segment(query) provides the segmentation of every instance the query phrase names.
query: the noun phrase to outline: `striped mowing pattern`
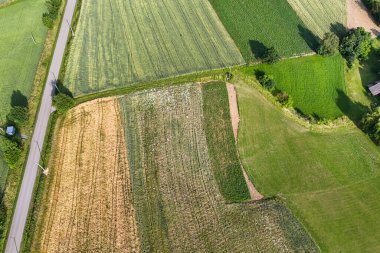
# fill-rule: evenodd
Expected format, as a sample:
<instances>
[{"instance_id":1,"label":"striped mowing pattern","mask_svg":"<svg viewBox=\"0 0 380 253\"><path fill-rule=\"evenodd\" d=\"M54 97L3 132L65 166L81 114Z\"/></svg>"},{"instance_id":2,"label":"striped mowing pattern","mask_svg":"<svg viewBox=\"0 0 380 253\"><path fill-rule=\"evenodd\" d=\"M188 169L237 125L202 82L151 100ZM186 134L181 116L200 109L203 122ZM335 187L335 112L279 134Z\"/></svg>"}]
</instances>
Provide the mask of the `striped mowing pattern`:
<instances>
[{"instance_id":1,"label":"striped mowing pattern","mask_svg":"<svg viewBox=\"0 0 380 253\"><path fill-rule=\"evenodd\" d=\"M333 30L339 29L340 25L346 26L347 19L346 4L346 0L288 0L289 3L297 13L303 22L307 25L310 30L318 36L322 38L324 33L328 32L332 29Z\"/></svg>"},{"instance_id":2,"label":"striped mowing pattern","mask_svg":"<svg viewBox=\"0 0 380 253\"><path fill-rule=\"evenodd\" d=\"M85 94L97 91L136 84L142 82L199 71L222 68L234 65L244 64L243 58L232 40L224 28L208 1L200 0L164 0L160 1L152 0L99 0L95 1L83 0L82 7L76 34L70 50L65 77L65 84L77 95Z\"/></svg>"}]
</instances>

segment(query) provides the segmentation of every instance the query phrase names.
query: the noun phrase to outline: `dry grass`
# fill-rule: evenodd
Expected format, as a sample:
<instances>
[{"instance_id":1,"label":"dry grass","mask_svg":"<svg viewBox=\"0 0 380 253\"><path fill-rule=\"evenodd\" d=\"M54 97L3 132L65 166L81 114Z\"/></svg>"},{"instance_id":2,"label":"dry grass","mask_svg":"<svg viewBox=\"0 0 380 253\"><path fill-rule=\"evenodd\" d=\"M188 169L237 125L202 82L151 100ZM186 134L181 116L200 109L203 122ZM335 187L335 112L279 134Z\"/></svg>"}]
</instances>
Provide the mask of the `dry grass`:
<instances>
[{"instance_id":1,"label":"dry grass","mask_svg":"<svg viewBox=\"0 0 380 253\"><path fill-rule=\"evenodd\" d=\"M44 203L46 203L39 221L36 236L38 237L32 248L32 252L132 252L139 251L139 241L137 235L137 227L132 200L131 186L124 134L119 115L119 107L116 98L94 100L94 101L80 105L71 111L59 125L56 134L51 163L51 173Z\"/></svg>"}]
</instances>

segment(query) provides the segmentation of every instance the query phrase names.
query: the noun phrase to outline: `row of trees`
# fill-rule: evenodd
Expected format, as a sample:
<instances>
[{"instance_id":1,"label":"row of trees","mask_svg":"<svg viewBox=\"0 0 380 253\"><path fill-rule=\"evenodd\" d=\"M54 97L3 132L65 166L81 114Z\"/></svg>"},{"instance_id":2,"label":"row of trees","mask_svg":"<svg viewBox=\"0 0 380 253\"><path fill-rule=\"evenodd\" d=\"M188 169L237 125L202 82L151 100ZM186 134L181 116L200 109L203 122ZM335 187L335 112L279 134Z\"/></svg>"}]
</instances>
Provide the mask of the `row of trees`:
<instances>
[{"instance_id":1,"label":"row of trees","mask_svg":"<svg viewBox=\"0 0 380 253\"><path fill-rule=\"evenodd\" d=\"M361 61L367 59L372 47L371 37L370 33L366 32L364 28L360 27L354 29L350 29L341 41L338 36L331 32L325 34L320 44L318 52L319 54L328 56L333 55L340 52L347 61L349 68L357 60Z\"/></svg>"},{"instance_id":2,"label":"row of trees","mask_svg":"<svg viewBox=\"0 0 380 253\"><path fill-rule=\"evenodd\" d=\"M55 20L57 19L59 10L61 4L61 0L47 0L45 3L45 4L47 8L47 12L43 13L42 17L42 21L44 25L50 29L52 28Z\"/></svg>"}]
</instances>

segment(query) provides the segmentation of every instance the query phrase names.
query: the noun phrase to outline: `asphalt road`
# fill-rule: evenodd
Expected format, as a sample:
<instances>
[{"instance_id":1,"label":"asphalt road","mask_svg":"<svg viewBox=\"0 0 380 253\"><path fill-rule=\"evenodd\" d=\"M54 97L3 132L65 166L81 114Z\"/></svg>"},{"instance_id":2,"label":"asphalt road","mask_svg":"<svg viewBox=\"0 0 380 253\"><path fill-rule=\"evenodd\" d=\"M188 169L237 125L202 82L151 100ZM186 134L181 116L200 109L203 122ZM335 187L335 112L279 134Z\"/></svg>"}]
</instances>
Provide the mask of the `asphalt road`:
<instances>
[{"instance_id":1,"label":"asphalt road","mask_svg":"<svg viewBox=\"0 0 380 253\"><path fill-rule=\"evenodd\" d=\"M7 241L5 252L8 253L17 253L19 252L24 230L29 209L32 197L33 190L38 169L38 164L40 160L40 149L43 145L49 119L52 109L52 96L54 89L54 83L59 73L68 37L70 30L69 24L71 23L76 3L76 0L68 0L58 37L51 64L40 107L30 147L29 155L25 169L24 175L17 201L10 230Z\"/></svg>"}]
</instances>

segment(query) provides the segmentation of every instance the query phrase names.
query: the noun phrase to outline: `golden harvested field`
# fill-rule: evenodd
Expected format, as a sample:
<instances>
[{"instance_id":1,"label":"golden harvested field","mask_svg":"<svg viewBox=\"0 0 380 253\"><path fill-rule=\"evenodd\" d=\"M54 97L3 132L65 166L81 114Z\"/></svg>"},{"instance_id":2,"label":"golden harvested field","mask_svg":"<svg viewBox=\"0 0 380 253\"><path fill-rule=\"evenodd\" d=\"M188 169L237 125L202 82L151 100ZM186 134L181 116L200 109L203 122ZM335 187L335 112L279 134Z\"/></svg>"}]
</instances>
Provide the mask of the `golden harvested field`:
<instances>
[{"instance_id":1,"label":"golden harvested field","mask_svg":"<svg viewBox=\"0 0 380 253\"><path fill-rule=\"evenodd\" d=\"M125 145L124 131L120 121L118 101L114 98L107 98L80 105L71 111L64 120L60 122L56 134L53 151L48 189L46 190L45 203L38 225L37 232L38 240L34 240L32 247L32 252L130 252L139 251L139 243L134 209L132 203L130 176Z\"/></svg>"}]
</instances>

